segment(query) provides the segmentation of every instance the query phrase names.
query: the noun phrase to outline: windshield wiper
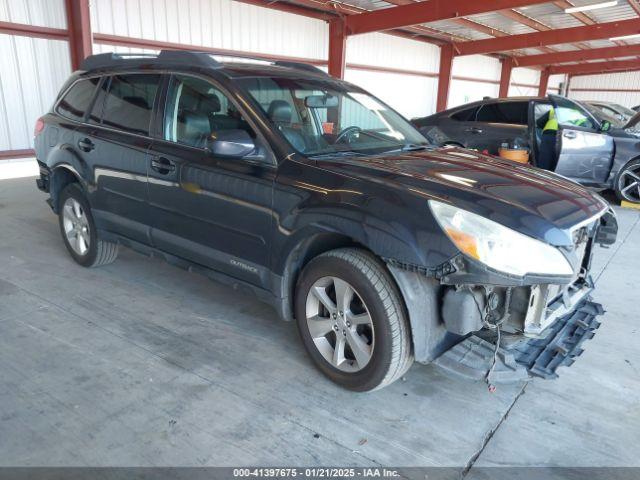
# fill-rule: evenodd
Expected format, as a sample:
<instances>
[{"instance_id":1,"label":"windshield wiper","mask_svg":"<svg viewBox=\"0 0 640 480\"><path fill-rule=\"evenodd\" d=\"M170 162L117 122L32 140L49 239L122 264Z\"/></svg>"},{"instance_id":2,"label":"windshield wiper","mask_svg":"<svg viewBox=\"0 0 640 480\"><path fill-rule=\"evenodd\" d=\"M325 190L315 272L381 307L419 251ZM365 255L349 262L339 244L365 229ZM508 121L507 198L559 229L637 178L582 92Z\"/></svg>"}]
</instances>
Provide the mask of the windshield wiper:
<instances>
[{"instance_id":1,"label":"windshield wiper","mask_svg":"<svg viewBox=\"0 0 640 480\"><path fill-rule=\"evenodd\" d=\"M409 143L398 147L392 150L387 150L389 151L382 152L383 154L400 151L401 152L422 151L430 148L430 146L428 145L416 144Z\"/></svg>"},{"instance_id":2,"label":"windshield wiper","mask_svg":"<svg viewBox=\"0 0 640 480\"><path fill-rule=\"evenodd\" d=\"M357 157L368 156L362 152L352 151L337 151L335 152L330 152L318 154L314 154L308 155L308 158L316 159L319 158L327 158L344 157L359 156Z\"/></svg>"}]
</instances>

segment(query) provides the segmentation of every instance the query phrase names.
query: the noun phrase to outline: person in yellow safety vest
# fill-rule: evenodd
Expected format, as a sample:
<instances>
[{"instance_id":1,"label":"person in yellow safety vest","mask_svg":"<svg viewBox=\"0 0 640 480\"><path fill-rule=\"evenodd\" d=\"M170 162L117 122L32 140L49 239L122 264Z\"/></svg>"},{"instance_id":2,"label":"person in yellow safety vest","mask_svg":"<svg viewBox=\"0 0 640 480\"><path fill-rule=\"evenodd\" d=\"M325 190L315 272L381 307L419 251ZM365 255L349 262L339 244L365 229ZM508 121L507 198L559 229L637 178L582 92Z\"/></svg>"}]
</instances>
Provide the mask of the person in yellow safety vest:
<instances>
[{"instance_id":1,"label":"person in yellow safety vest","mask_svg":"<svg viewBox=\"0 0 640 480\"><path fill-rule=\"evenodd\" d=\"M555 110L552 106L548 113L548 117L547 121L544 126L543 130L543 134L546 131L552 131L557 132L559 125L558 121L556 117Z\"/></svg>"},{"instance_id":2,"label":"person in yellow safety vest","mask_svg":"<svg viewBox=\"0 0 640 480\"><path fill-rule=\"evenodd\" d=\"M552 106L549 111L547 120L543 128L541 140L539 148L538 157L536 163L538 168L554 171L556 166L557 160L556 148L557 136L559 125L556 115L555 110Z\"/></svg>"}]
</instances>

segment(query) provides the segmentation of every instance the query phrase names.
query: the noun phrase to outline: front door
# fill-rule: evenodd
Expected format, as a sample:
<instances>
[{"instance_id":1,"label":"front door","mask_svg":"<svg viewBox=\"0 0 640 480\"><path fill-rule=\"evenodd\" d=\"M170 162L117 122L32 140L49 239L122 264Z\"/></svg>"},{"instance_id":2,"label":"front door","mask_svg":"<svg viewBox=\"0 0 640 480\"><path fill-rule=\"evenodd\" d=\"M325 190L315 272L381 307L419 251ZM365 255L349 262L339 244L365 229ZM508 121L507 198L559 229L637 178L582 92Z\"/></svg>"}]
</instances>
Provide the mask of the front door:
<instances>
[{"instance_id":1,"label":"front door","mask_svg":"<svg viewBox=\"0 0 640 480\"><path fill-rule=\"evenodd\" d=\"M154 142L150 151L148 176L150 213L153 222L152 239L155 246L168 252L258 286L268 285L269 248L271 239L273 184L276 172L272 157L237 107L222 90L205 78L176 75L171 77L166 95L162 138ZM254 139L262 154L242 158L217 156L211 153L210 147L220 133L244 130Z\"/></svg>"},{"instance_id":2,"label":"front door","mask_svg":"<svg viewBox=\"0 0 640 480\"><path fill-rule=\"evenodd\" d=\"M558 132L558 159L555 172L584 184L598 184L605 183L609 175L614 156L614 145L612 137L600 132L600 125L587 111L578 104L564 97L549 95L550 100L554 108L559 127Z\"/></svg>"}]
</instances>

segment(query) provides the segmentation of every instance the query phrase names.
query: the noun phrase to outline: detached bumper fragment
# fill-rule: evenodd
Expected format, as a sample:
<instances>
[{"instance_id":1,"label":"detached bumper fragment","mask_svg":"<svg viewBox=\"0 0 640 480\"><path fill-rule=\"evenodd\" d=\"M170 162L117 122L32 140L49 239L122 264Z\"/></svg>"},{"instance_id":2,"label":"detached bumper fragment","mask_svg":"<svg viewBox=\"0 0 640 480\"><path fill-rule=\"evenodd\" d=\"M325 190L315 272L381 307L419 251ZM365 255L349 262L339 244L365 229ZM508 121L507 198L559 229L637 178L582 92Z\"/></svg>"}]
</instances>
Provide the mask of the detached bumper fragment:
<instances>
[{"instance_id":1,"label":"detached bumper fragment","mask_svg":"<svg viewBox=\"0 0 640 480\"><path fill-rule=\"evenodd\" d=\"M592 338L600 324L596 317L604 313L602 305L586 300L578 305L572 312L554 322L543 332L544 338L534 338L514 345L512 349L506 350L512 353L517 363L524 366L531 375L548 379L557 378L556 369L561 365L569 366L573 363L575 358L582 354L583 350L580 346L584 341Z\"/></svg>"},{"instance_id":2,"label":"detached bumper fragment","mask_svg":"<svg viewBox=\"0 0 640 480\"><path fill-rule=\"evenodd\" d=\"M557 378L556 369L561 366L570 366L583 351L581 346L584 341L592 338L600 324L596 318L605 312L600 304L584 299L568 314L557 319L537 338L525 338L511 342L507 339L498 350L497 363L491 375L492 383L510 383L523 380L532 376L548 379ZM464 377L478 380L484 378L493 361L495 346L495 338L488 338L483 335L473 334L438 357L434 363L448 371Z\"/></svg>"}]
</instances>

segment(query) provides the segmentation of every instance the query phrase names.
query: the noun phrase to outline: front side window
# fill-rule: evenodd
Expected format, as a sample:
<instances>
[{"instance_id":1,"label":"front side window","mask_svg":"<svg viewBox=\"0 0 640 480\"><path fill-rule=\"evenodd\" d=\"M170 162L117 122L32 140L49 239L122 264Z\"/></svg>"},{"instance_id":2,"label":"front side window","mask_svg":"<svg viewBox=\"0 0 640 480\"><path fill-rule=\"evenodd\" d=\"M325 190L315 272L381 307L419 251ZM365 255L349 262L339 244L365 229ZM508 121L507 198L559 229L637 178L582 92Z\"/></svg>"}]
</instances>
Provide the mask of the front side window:
<instances>
[{"instance_id":1,"label":"front side window","mask_svg":"<svg viewBox=\"0 0 640 480\"><path fill-rule=\"evenodd\" d=\"M585 111L575 103L565 98L557 96L553 96L554 112L559 125L566 127L578 127L596 130L597 126L589 115Z\"/></svg>"},{"instance_id":2,"label":"front side window","mask_svg":"<svg viewBox=\"0 0 640 480\"><path fill-rule=\"evenodd\" d=\"M424 145L429 143L409 122L374 97L349 85L331 80L304 80L276 77L242 78L236 81L260 106L273 127L279 131L295 150L307 155L320 155L374 153Z\"/></svg>"},{"instance_id":3,"label":"front side window","mask_svg":"<svg viewBox=\"0 0 640 480\"><path fill-rule=\"evenodd\" d=\"M73 85L59 103L56 110L61 115L72 120L81 121L90 105L97 85L100 79L98 78L80 80Z\"/></svg>"},{"instance_id":4,"label":"front side window","mask_svg":"<svg viewBox=\"0 0 640 480\"><path fill-rule=\"evenodd\" d=\"M255 134L252 129L235 106L224 93L206 80L194 77L177 75L172 78L165 110L164 127L164 140L180 143L199 148L207 148L216 137L219 131L244 130L255 140Z\"/></svg>"},{"instance_id":5,"label":"front side window","mask_svg":"<svg viewBox=\"0 0 640 480\"><path fill-rule=\"evenodd\" d=\"M104 83L105 92L102 106L98 101L91 115L91 119L101 118L101 124L128 132L147 136L149 132L153 105L160 81L160 74L132 74L114 76ZM103 111L101 116L96 112Z\"/></svg>"}]
</instances>

